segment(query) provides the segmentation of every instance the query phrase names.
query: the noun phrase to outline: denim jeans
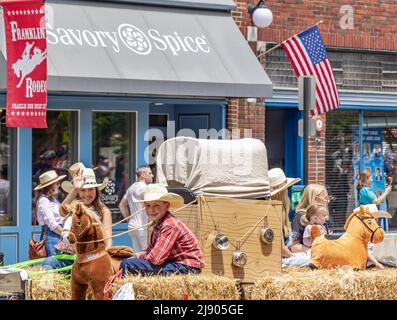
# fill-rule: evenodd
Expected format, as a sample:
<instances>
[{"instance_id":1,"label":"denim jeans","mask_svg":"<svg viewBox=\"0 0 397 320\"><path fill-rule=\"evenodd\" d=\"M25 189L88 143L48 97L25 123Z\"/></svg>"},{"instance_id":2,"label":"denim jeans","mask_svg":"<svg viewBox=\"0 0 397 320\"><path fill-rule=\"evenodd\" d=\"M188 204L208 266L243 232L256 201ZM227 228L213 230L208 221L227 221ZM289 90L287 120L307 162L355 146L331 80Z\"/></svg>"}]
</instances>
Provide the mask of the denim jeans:
<instances>
[{"instance_id":1,"label":"denim jeans","mask_svg":"<svg viewBox=\"0 0 397 320\"><path fill-rule=\"evenodd\" d=\"M57 259L51 256L47 258L46 258L42 265L46 270L57 269L63 268L73 264L74 262L74 260L63 260ZM64 273L68 274L70 273L70 269L69 271L64 271Z\"/></svg>"},{"instance_id":2,"label":"denim jeans","mask_svg":"<svg viewBox=\"0 0 397 320\"><path fill-rule=\"evenodd\" d=\"M55 247L55 246L61 238L61 236L52 231L46 226L42 226L41 236L40 239L43 239L45 230L47 227L47 232L45 238L45 246L48 258L49 257L57 254ZM62 224L61 227L63 227Z\"/></svg>"},{"instance_id":3,"label":"denim jeans","mask_svg":"<svg viewBox=\"0 0 397 320\"><path fill-rule=\"evenodd\" d=\"M129 258L122 260L120 268L124 277L126 273L147 275L154 274L167 275L174 274L201 273L200 269L193 268L179 263L168 261L160 265L155 265L148 261L143 259L135 258Z\"/></svg>"}]
</instances>

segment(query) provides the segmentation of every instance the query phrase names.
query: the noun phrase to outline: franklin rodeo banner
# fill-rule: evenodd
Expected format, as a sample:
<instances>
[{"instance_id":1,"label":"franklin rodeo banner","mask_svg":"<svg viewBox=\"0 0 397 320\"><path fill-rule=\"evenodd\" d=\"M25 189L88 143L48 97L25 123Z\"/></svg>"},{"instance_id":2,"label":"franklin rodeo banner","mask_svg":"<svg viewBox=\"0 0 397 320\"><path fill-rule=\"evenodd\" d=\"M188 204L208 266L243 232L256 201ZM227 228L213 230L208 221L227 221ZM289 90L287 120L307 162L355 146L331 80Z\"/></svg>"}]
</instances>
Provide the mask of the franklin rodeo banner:
<instances>
[{"instance_id":1,"label":"franklin rodeo banner","mask_svg":"<svg viewBox=\"0 0 397 320\"><path fill-rule=\"evenodd\" d=\"M6 35L7 61L7 95L6 118L6 126L11 127L47 128L46 119L47 89L47 50L44 5L42 1L34 0L30 1L24 0L4 0L0 2L3 7L3 12Z\"/></svg>"}]
</instances>

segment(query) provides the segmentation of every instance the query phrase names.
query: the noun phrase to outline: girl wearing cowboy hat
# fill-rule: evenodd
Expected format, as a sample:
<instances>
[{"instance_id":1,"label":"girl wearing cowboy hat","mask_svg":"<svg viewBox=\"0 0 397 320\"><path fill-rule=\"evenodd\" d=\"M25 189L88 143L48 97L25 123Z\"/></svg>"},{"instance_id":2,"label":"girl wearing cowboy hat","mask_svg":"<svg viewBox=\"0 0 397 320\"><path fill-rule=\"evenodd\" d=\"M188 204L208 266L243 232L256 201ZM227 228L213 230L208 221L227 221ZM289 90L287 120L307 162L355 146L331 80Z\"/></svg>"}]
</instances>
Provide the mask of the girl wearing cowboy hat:
<instances>
[{"instance_id":1,"label":"girl wearing cowboy hat","mask_svg":"<svg viewBox=\"0 0 397 320\"><path fill-rule=\"evenodd\" d=\"M67 175L58 176L55 170L51 170L39 175L40 184L33 189L37 192L35 197L36 209L36 217L37 221L41 227L41 239L45 238L45 244L47 256L51 256L56 254L55 246L60 239L60 236L62 232L62 227L63 220L60 214L60 204L57 198L59 191L59 181L65 178Z\"/></svg>"},{"instance_id":2,"label":"girl wearing cowboy hat","mask_svg":"<svg viewBox=\"0 0 397 320\"><path fill-rule=\"evenodd\" d=\"M61 204L70 204L76 198L80 200L88 207L96 212L103 224L105 232L104 236L107 250L112 244L111 238L112 234L112 216L109 209L101 200L101 191L108 185L108 180L106 177L102 183L98 183L93 169L86 168L80 161L69 168L69 172L72 178L72 183L68 181L64 181L61 185L62 189L69 194Z\"/></svg>"}]
</instances>

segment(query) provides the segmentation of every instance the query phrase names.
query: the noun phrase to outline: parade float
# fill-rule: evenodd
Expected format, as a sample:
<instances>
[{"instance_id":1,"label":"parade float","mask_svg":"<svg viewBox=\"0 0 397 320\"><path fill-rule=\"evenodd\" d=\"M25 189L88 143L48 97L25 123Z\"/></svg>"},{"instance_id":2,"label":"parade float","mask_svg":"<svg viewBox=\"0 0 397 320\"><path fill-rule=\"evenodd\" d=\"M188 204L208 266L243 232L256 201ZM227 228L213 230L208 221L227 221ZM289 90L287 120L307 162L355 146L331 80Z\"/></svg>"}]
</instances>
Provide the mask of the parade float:
<instances>
[{"instance_id":1,"label":"parade float","mask_svg":"<svg viewBox=\"0 0 397 320\"><path fill-rule=\"evenodd\" d=\"M179 137L165 141L158 150L157 163L158 182L167 186L170 191L178 193L184 197L185 205L172 213L186 223L198 237L201 244L206 266L200 275L178 275L165 277L157 276L143 277L139 276L113 277L112 281L107 283L104 292L107 299L117 298L123 289L129 288L129 298L140 300L158 299L163 300L195 299L226 300L251 299L279 300L294 299L302 300L333 299L397 299L397 294L393 288L397 285L397 273L395 269L354 271L352 267L347 266L313 270L306 268L281 268L281 202L269 199L271 192L267 175L267 160L266 149L262 142L254 139L230 140L200 140L184 137ZM70 275L62 273L71 269L71 266L56 270L43 270L37 266L40 260L23 262L12 266L3 267L3 270L17 269L26 270L29 280L21 280L13 274L14 287L18 287L21 295L2 295L6 298L35 299L70 299L72 293ZM86 299L93 299L96 295L88 290Z\"/></svg>"}]
</instances>

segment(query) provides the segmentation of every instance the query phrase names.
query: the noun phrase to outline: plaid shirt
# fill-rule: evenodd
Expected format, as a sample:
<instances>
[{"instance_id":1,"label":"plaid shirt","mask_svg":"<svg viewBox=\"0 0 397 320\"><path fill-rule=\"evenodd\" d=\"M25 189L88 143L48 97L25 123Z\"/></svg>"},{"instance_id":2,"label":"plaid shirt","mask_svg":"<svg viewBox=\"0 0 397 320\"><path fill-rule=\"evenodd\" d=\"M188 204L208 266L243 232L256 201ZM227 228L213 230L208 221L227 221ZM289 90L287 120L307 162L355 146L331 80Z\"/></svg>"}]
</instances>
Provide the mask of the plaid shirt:
<instances>
[{"instance_id":1,"label":"plaid shirt","mask_svg":"<svg viewBox=\"0 0 397 320\"><path fill-rule=\"evenodd\" d=\"M150 244L148 245L144 259L156 265L162 265L166 260L178 263L191 267L200 269L204 268L205 265L199 242L191 230L183 223L169 212L167 212L154 226L151 236Z\"/></svg>"}]
</instances>

